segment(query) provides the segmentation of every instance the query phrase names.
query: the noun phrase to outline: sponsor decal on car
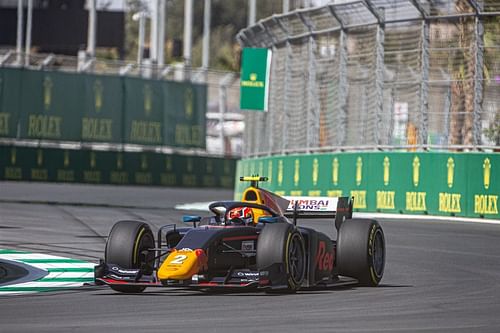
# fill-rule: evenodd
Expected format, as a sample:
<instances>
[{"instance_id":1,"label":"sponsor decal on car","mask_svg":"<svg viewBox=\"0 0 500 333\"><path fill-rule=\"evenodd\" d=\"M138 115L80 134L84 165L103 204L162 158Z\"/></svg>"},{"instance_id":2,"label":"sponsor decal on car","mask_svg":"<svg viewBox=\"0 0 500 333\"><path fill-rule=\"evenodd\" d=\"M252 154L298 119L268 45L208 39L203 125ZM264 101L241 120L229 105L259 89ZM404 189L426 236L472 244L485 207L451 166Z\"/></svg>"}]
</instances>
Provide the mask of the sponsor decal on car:
<instances>
[{"instance_id":1,"label":"sponsor decal on car","mask_svg":"<svg viewBox=\"0 0 500 333\"><path fill-rule=\"evenodd\" d=\"M332 212L336 211L336 209L338 198L322 197L284 197L289 201L289 205L286 211L293 211L296 205L297 205L298 210L303 211L312 211L316 212L321 211L327 212L326 211Z\"/></svg>"},{"instance_id":2,"label":"sponsor decal on car","mask_svg":"<svg viewBox=\"0 0 500 333\"><path fill-rule=\"evenodd\" d=\"M326 245L325 241L319 241L318 248L315 260L315 267L321 271L331 271L333 270L334 262L334 253L330 252L326 250Z\"/></svg>"},{"instance_id":3,"label":"sponsor decal on car","mask_svg":"<svg viewBox=\"0 0 500 333\"><path fill-rule=\"evenodd\" d=\"M244 251L254 251L255 249L254 241L242 241L241 246L241 250Z\"/></svg>"}]
</instances>

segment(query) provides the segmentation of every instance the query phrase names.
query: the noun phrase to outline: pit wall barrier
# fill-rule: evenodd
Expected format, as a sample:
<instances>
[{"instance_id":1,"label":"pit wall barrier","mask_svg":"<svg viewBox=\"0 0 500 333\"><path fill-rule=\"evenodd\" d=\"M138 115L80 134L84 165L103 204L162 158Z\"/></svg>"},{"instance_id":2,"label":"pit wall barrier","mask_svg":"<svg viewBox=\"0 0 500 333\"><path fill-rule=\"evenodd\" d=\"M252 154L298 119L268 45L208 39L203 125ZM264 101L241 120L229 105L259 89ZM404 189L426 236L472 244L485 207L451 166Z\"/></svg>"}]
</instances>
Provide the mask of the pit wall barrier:
<instances>
[{"instance_id":1,"label":"pit wall barrier","mask_svg":"<svg viewBox=\"0 0 500 333\"><path fill-rule=\"evenodd\" d=\"M361 212L377 212L411 214L422 214L500 219L498 204L500 192L500 153L452 153L430 152L417 153L407 152L367 152L365 153L331 153L304 155L288 155L248 159L237 161L235 188L235 198L240 199L246 184L238 181L239 176L256 174L269 177L270 181L261 183L262 187L282 195L301 196L354 196L354 210Z\"/></svg>"},{"instance_id":2,"label":"pit wall barrier","mask_svg":"<svg viewBox=\"0 0 500 333\"><path fill-rule=\"evenodd\" d=\"M166 154L151 152L127 152L61 149L55 148L37 148L13 146L0 146L0 180L82 183L126 185L153 185L177 187L200 187L233 188L236 163L236 159L174 154Z\"/></svg>"}]
</instances>

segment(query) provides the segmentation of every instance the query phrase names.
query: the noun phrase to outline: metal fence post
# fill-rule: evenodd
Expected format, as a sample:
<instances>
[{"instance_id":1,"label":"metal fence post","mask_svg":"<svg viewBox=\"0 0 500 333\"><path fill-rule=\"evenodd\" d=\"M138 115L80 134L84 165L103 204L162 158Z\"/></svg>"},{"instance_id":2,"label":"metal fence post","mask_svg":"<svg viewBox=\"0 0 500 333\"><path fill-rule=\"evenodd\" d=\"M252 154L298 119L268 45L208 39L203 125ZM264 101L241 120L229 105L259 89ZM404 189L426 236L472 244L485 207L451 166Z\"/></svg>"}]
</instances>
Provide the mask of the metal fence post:
<instances>
[{"instance_id":1,"label":"metal fence post","mask_svg":"<svg viewBox=\"0 0 500 333\"><path fill-rule=\"evenodd\" d=\"M421 36L422 40L421 61L421 74L420 101L420 112L419 137L419 142L421 147L427 145L428 127L428 101L429 79L429 47L430 43L429 30L429 22L425 18L422 22L422 32Z\"/></svg>"},{"instance_id":2,"label":"metal fence post","mask_svg":"<svg viewBox=\"0 0 500 333\"><path fill-rule=\"evenodd\" d=\"M473 119L472 138L474 147L481 143L481 123L480 125L483 99L483 86L484 46L484 28L483 23L478 14L475 19L474 35L475 33L475 49L474 56L475 54L474 85L474 96Z\"/></svg>"},{"instance_id":3,"label":"metal fence post","mask_svg":"<svg viewBox=\"0 0 500 333\"><path fill-rule=\"evenodd\" d=\"M376 52L376 80L375 84L376 94L376 125L375 136L374 138L377 145L381 145L381 141L379 133L382 121L383 107L383 100L384 78L384 50L385 28L384 18L382 13L381 20L377 26L377 38L376 43L377 47Z\"/></svg>"}]
</instances>

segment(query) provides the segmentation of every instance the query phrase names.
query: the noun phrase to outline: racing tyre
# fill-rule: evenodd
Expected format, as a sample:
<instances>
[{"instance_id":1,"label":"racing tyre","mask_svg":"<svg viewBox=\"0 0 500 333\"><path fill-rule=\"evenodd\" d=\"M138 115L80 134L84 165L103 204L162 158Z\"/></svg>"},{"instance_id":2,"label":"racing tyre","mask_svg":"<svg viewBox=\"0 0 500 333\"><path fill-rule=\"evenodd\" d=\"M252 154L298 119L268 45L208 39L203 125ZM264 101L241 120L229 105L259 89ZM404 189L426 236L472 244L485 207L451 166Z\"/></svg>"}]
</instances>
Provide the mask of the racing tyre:
<instances>
[{"instance_id":1,"label":"racing tyre","mask_svg":"<svg viewBox=\"0 0 500 333\"><path fill-rule=\"evenodd\" d=\"M385 264L385 240L383 231L377 221L368 219L349 219L343 222L338 233L337 250L337 262L340 274L358 279L360 285L365 286L377 286L382 278Z\"/></svg>"},{"instance_id":2,"label":"racing tyre","mask_svg":"<svg viewBox=\"0 0 500 333\"><path fill-rule=\"evenodd\" d=\"M146 250L155 247L153 234L148 224L138 221L126 220L115 223L111 230L107 240L105 252L105 261L122 267L126 269L131 269L144 268L144 274L151 274L153 270L154 252ZM131 293L138 293L143 291L146 287L130 286L111 286L112 289L120 292Z\"/></svg>"},{"instance_id":3,"label":"racing tyre","mask_svg":"<svg viewBox=\"0 0 500 333\"><path fill-rule=\"evenodd\" d=\"M256 256L257 267L259 270L264 269L274 264L283 264L286 276L286 291L291 292L295 292L302 284L305 277L306 264L305 247L303 238L293 225L286 223L278 223L276 224L269 224L264 227L258 239L257 248L257 258Z\"/></svg>"}]
</instances>

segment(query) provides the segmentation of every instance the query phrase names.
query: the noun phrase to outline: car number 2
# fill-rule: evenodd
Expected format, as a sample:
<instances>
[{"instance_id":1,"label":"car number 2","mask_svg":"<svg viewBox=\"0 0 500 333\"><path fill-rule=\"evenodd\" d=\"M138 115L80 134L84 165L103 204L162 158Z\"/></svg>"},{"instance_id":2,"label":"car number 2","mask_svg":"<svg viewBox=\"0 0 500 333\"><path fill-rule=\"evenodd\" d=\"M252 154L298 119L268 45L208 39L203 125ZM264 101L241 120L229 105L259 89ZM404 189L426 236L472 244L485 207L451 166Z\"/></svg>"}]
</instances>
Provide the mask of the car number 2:
<instances>
[{"instance_id":1,"label":"car number 2","mask_svg":"<svg viewBox=\"0 0 500 333\"><path fill-rule=\"evenodd\" d=\"M179 265L181 264L187 259L187 255L176 255L172 261L169 263L173 264L177 264Z\"/></svg>"}]
</instances>

